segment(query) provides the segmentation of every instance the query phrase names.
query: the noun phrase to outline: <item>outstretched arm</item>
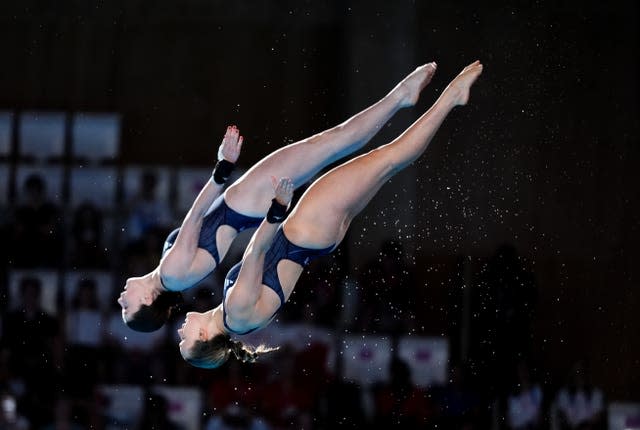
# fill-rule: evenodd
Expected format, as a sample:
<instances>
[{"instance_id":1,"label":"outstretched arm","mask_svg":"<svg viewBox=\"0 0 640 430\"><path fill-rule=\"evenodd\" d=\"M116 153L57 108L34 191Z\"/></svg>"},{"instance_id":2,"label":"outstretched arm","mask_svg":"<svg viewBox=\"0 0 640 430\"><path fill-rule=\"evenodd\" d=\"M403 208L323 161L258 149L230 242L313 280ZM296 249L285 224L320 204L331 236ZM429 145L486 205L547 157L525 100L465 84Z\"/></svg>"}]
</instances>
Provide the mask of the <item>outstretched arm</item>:
<instances>
[{"instance_id":1,"label":"outstretched arm","mask_svg":"<svg viewBox=\"0 0 640 430\"><path fill-rule=\"evenodd\" d=\"M167 288L178 291L182 290L200 280L203 270L197 267L198 263L196 258L200 233L204 217L211 205L221 193L228 174L239 156L243 141L243 137L239 135L239 130L234 126L229 126L218 151L218 163L214 172L194 201L183 221L174 244L163 258L160 264L160 273Z\"/></svg>"},{"instance_id":2,"label":"outstretched arm","mask_svg":"<svg viewBox=\"0 0 640 430\"><path fill-rule=\"evenodd\" d=\"M267 215L253 235L243 255L242 264L234 287L229 291L226 304L228 311L233 314L233 320L238 321L250 317L259 299L262 288L262 281L264 258L272 243L280 224L284 221L286 210L292 199L294 188L290 178L282 178L278 181L272 177L272 181L275 189L275 197Z\"/></svg>"}]
</instances>

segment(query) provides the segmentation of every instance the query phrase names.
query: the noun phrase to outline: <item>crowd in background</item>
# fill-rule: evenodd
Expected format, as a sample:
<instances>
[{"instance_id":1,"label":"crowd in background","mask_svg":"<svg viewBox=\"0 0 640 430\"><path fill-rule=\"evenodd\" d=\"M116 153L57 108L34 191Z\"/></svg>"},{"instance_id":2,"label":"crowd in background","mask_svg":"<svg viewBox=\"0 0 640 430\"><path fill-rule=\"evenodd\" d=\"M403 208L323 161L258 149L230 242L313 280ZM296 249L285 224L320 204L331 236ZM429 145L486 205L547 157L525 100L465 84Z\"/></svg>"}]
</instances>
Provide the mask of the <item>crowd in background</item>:
<instances>
[{"instance_id":1,"label":"crowd in background","mask_svg":"<svg viewBox=\"0 0 640 430\"><path fill-rule=\"evenodd\" d=\"M166 234L179 224L181 215L156 194L157 177L146 171L140 175L139 192L124 203L120 212L107 214L91 203L79 204L72 212L48 198L46 176L30 174L20 186L17 202L4 208L0 251L4 266L1 288L0 395L2 399L0 429L35 429L134 428L105 414L109 401L98 388L102 386L139 386L145 391L143 414L134 427L141 429L168 429L181 428L169 418L170 401L150 389L156 385L195 387L202 394L201 429L329 429L341 426L356 428L524 429L605 429L606 400L601 390L589 379L588 366L578 356L564 381L550 381L539 376L545 372L534 364L529 354L530 328L535 302L535 281L520 263L514 249L507 246L499 250L476 280L480 294L473 298L477 311L471 336L475 339L466 358L452 347L447 364L448 376L444 383L418 387L405 360L393 353L386 378L367 387L343 377L341 367L328 368L331 351L325 344L300 340L302 346L288 343L255 364L241 364L233 360L217 370L196 369L183 362L176 345L175 327L180 324L186 311L210 309L218 304L225 270L220 270L185 295L185 302L163 329L150 334L133 332L123 324L116 298L127 276L144 274L156 267ZM424 323L417 290L422 287L417 270L406 261L401 242L386 242L374 260L357 270L350 268L347 256L340 252L310 265L290 302L278 316L278 325L315 325L336 333L386 334L395 341L405 333L415 333ZM108 216L115 220L116 234L106 236L104 224ZM106 273L108 281L101 281L91 273ZM449 277L454 284L460 273ZM38 276L52 271L53 277ZM68 274L79 274L69 282Z\"/></svg>"}]
</instances>

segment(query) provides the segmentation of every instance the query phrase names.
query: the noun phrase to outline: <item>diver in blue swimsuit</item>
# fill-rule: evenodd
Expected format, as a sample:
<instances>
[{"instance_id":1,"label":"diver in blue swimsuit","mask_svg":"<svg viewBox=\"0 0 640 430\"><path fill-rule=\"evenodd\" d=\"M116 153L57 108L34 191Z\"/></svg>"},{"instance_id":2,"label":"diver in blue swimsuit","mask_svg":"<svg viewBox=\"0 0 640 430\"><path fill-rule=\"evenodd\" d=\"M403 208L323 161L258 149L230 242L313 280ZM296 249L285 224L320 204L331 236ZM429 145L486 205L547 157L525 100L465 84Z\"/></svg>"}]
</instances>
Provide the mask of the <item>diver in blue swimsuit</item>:
<instances>
[{"instance_id":1,"label":"diver in blue swimsuit","mask_svg":"<svg viewBox=\"0 0 640 430\"><path fill-rule=\"evenodd\" d=\"M351 222L388 180L423 154L440 125L453 108L467 103L471 86L482 72L483 66L477 60L462 70L444 90L434 105L395 140L332 169L310 185L286 220L284 216L293 194L294 184L289 178L283 178L274 185L275 195L266 217L252 236L240 263L232 268L227 275L222 304L204 313L189 312L178 332L180 337L179 349L184 359L194 366L205 368L217 368L232 355L241 360L251 362L260 354L270 350L263 347L253 348L231 338L231 334L242 335L266 326L290 296L306 264L313 259L331 253L342 240Z\"/></svg>"},{"instance_id":2,"label":"diver in blue swimsuit","mask_svg":"<svg viewBox=\"0 0 640 430\"><path fill-rule=\"evenodd\" d=\"M238 158L243 139L234 125L228 128L218 153L218 163L211 178L198 195L178 230L169 235L165 244L163 255L157 268L145 275L128 279L118 301L122 308L123 321L131 328L140 331L153 331L159 329L168 319L171 309L180 299L180 292L195 285L217 268L238 233L245 229L257 227L268 213L273 193L270 177L290 177L294 187L301 186L330 164L362 148L398 110L415 104L421 91L429 82L435 70L433 64L426 64L414 70L381 99L371 106L335 127L279 149L262 159L231 185L222 193L224 184Z\"/></svg>"},{"instance_id":3,"label":"diver in blue swimsuit","mask_svg":"<svg viewBox=\"0 0 640 430\"><path fill-rule=\"evenodd\" d=\"M284 234L283 230L279 229L276 233L271 246L265 255L263 265L262 284L273 291L278 297L280 301L280 305L271 317L273 317L286 301L283 289L279 279L277 269L280 261L286 259L296 263L303 267L306 266L314 259L324 255L328 255L333 249L334 245L321 249L309 249L295 245L288 240ZM247 334L256 330L259 327L253 327L246 331L240 332L234 330L227 323L226 313L224 302L229 291L235 284L242 266L242 260L230 269L225 278L222 307L223 313L223 324L228 332L240 335Z\"/></svg>"}]
</instances>

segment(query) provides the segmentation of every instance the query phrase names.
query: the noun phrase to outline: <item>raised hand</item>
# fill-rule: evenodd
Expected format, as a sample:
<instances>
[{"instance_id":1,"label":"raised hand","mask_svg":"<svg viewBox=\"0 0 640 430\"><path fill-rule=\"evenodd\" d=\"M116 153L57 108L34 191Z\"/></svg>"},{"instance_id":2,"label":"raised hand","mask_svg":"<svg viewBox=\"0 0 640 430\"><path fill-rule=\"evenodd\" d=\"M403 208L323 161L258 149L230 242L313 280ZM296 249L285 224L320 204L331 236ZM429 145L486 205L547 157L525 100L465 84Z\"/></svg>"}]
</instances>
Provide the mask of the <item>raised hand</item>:
<instances>
[{"instance_id":1,"label":"raised hand","mask_svg":"<svg viewBox=\"0 0 640 430\"><path fill-rule=\"evenodd\" d=\"M235 163L239 157L243 141L243 137L239 135L239 131L235 125L228 126L217 154L218 160L226 160L232 163Z\"/></svg>"},{"instance_id":2,"label":"raised hand","mask_svg":"<svg viewBox=\"0 0 640 430\"><path fill-rule=\"evenodd\" d=\"M292 199L294 190L293 181L289 178L281 178L278 180L272 176L271 178L275 193L275 198L277 202L284 206L288 206Z\"/></svg>"}]
</instances>

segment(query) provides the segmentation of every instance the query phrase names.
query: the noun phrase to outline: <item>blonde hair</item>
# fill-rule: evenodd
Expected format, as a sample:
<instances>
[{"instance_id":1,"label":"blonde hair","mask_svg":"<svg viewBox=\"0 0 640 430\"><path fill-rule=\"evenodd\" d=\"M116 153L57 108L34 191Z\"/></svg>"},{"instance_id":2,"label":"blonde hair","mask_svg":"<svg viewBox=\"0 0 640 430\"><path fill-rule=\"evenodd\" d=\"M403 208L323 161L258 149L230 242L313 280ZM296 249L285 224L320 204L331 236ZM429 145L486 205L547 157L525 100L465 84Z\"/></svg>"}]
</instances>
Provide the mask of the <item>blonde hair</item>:
<instances>
[{"instance_id":1,"label":"blonde hair","mask_svg":"<svg viewBox=\"0 0 640 430\"><path fill-rule=\"evenodd\" d=\"M218 334L211 339L204 341L196 341L185 359L190 364L196 367L210 369L219 367L227 361L232 354L238 360L244 363L252 363L256 361L259 356L279 349L279 347L269 347L262 345L255 347L250 346L240 341L235 341L227 334Z\"/></svg>"}]
</instances>

